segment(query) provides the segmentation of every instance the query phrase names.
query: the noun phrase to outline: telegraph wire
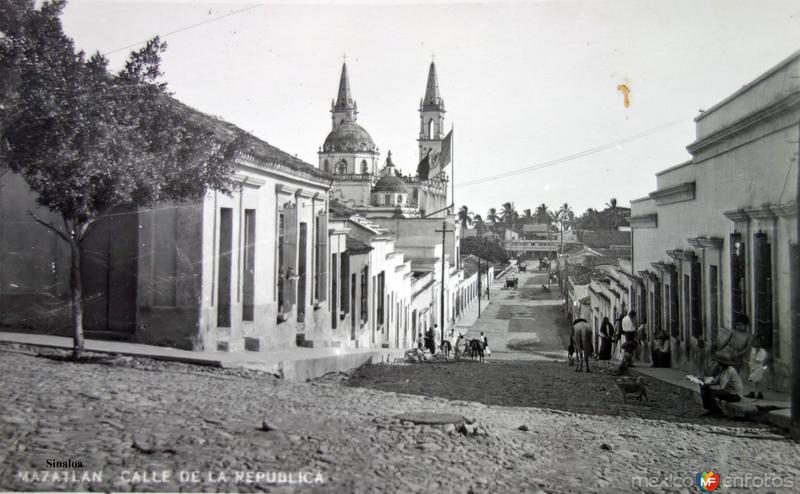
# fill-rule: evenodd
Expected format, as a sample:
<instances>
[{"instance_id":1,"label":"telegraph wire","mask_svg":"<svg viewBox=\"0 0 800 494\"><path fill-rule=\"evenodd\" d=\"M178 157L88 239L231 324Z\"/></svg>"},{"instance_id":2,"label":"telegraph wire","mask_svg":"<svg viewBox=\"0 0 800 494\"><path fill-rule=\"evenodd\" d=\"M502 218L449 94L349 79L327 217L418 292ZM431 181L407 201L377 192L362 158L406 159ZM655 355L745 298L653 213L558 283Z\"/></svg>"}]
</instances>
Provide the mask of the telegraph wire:
<instances>
[{"instance_id":1,"label":"telegraph wire","mask_svg":"<svg viewBox=\"0 0 800 494\"><path fill-rule=\"evenodd\" d=\"M454 185L457 187L464 187L501 179L522 174L567 162L587 156L615 147L619 145L637 140L676 125L685 122L685 119L679 119L653 128L631 136L627 137L608 143L555 159L542 162L522 168L487 177L467 181Z\"/></svg>"},{"instance_id":2,"label":"telegraph wire","mask_svg":"<svg viewBox=\"0 0 800 494\"><path fill-rule=\"evenodd\" d=\"M187 31L194 28L204 25L251 10L261 6L261 4L257 4L235 11L210 19L168 32L168 33L157 35L162 39L175 34ZM138 46L147 42L151 38L103 53L103 56L107 56L131 48Z\"/></svg>"}]
</instances>

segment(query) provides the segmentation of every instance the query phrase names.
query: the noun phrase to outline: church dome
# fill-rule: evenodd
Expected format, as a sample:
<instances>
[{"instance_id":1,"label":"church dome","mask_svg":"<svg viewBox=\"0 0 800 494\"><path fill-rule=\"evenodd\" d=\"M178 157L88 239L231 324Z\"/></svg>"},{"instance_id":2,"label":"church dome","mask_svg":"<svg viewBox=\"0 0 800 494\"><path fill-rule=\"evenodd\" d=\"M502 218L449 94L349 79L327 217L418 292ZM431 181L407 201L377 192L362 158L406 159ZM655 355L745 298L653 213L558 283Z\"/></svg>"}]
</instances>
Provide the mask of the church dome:
<instances>
[{"instance_id":1,"label":"church dome","mask_svg":"<svg viewBox=\"0 0 800 494\"><path fill-rule=\"evenodd\" d=\"M405 194L407 193L407 189L403 180L395 175L392 174L386 175L380 178L373 187L372 192L375 193L381 192L386 193L398 193Z\"/></svg>"},{"instance_id":2,"label":"church dome","mask_svg":"<svg viewBox=\"0 0 800 494\"><path fill-rule=\"evenodd\" d=\"M369 133L362 127L356 123L351 121L345 121L336 126L334 130L329 133L323 145L323 152L376 152L376 147Z\"/></svg>"}]
</instances>

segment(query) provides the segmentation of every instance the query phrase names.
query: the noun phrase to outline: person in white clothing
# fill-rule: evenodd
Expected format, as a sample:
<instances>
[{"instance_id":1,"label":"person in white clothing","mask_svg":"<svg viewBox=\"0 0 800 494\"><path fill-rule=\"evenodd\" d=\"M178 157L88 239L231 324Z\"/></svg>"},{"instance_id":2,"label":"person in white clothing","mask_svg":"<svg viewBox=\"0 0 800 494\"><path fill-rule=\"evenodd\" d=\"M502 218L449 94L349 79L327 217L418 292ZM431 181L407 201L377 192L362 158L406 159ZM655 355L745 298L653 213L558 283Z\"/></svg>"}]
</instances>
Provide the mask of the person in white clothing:
<instances>
[{"instance_id":1,"label":"person in white clothing","mask_svg":"<svg viewBox=\"0 0 800 494\"><path fill-rule=\"evenodd\" d=\"M763 346L761 336L756 335L752 341L752 346L749 361L749 368L748 383L752 390L745 396L749 398L763 399L763 382L770 358L768 351Z\"/></svg>"}]
</instances>

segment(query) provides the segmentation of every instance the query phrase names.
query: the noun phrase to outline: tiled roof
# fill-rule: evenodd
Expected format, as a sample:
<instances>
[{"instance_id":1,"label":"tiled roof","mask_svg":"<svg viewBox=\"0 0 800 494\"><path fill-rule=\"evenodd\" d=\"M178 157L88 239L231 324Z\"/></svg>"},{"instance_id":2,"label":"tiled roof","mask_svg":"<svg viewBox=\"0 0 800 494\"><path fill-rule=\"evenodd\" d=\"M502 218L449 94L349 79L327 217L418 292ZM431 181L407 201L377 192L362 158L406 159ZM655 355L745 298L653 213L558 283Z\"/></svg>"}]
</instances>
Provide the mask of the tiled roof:
<instances>
[{"instance_id":1,"label":"tiled roof","mask_svg":"<svg viewBox=\"0 0 800 494\"><path fill-rule=\"evenodd\" d=\"M339 200L332 199L329 203L329 211L334 217L341 218L348 218L356 214L355 210L338 201Z\"/></svg>"},{"instance_id":2,"label":"tiled roof","mask_svg":"<svg viewBox=\"0 0 800 494\"><path fill-rule=\"evenodd\" d=\"M355 238L348 235L346 239L346 253L351 254L358 254L370 252L373 248L367 244Z\"/></svg>"},{"instance_id":3,"label":"tiled roof","mask_svg":"<svg viewBox=\"0 0 800 494\"><path fill-rule=\"evenodd\" d=\"M630 245L631 239L631 231L603 230L592 231L588 230L579 230L577 233L578 241L591 248L608 248L613 245Z\"/></svg>"},{"instance_id":4,"label":"tiled roof","mask_svg":"<svg viewBox=\"0 0 800 494\"><path fill-rule=\"evenodd\" d=\"M295 171L300 173L327 180L331 179L331 175L304 161L256 137L231 123L199 111L173 98L168 98L179 113L183 114L187 121L190 121L215 133L217 137L224 140L241 137L245 140L246 153L253 156L265 165L278 168L285 168L289 171Z\"/></svg>"}]
</instances>

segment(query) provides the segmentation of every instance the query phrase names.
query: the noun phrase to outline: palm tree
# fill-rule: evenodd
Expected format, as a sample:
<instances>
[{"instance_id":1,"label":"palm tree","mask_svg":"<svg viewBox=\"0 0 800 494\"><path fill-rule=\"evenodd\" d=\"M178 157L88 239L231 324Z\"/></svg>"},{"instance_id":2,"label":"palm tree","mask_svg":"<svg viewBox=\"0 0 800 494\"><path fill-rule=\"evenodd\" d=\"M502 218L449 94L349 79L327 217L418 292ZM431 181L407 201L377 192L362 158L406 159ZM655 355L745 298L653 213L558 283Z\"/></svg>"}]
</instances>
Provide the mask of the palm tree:
<instances>
[{"instance_id":1,"label":"palm tree","mask_svg":"<svg viewBox=\"0 0 800 494\"><path fill-rule=\"evenodd\" d=\"M523 213L521 217L520 216L521 221L525 224L533 223L534 221L534 217L532 213L532 210L528 208L524 209L523 208Z\"/></svg>"},{"instance_id":2,"label":"palm tree","mask_svg":"<svg viewBox=\"0 0 800 494\"><path fill-rule=\"evenodd\" d=\"M496 234L496 228L497 224L500 219L497 212L496 208L490 208L487 213L486 220L491 224L491 228Z\"/></svg>"},{"instance_id":3,"label":"palm tree","mask_svg":"<svg viewBox=\"0 0 800 494\"><path fill-rule=\"evenodd\" d=\"M469 208L465 205L461 206L457 214L457 221L461 223L462 228L465 229L473 223L472 214L468 209Z\"/></svg>"},{"instance_id":4,"label":"palm tree","mask_svg":"<svg viewBox=\"0 0 800 494\"><path fill-rule=\"evenodd\" d=\"M541 203L536 209L534 215L535 221L538 223L550 223L550 213L545 203Z\"/></svg>"},{"instance_id":5,"label":"palm tree","mask_svg":"<svg viewBox=\"0 0 800 494\"><path fill-rule=\"evenodd\" d=\"M619 214L618 203L616 198L612 197L609 202L605 203L606 207L606 211L608 211L611 218L611 222L612 228L617 229L619 222Z\"/></svg>"},{"instance_id":6,"label":"palm tree","mask_svg":"<svg viewBox=\"0 0 800 494\"><path fill-rule=\"evenodd\" d=\"M500 217L506 229L512 229L515 221L518 215L514 205L512 202L507 202L502 204L501 208Z\"/></svg>"},{"instance_id":7,"label":"palm tree","mask_svg":"<svg viewBox=\"0 0 800 494\"><path fill-rule=\"evenodd\" d=\"M564 230L570 226L574 221L574 213L569 205L565 202L553 216L554 222L559 226L560 232L561 253L563 254L563 234Z\"/></svg>"},{"instance_id":8,"label":"palm tree","mask_svg":"<svg viewBox=\"0 0 800 494\"><path fill-rule=\"evenodd\" d=\"M483 219L480 214L475 214L472 219L474 225L476 230L479 235L483 235L485 231L486 226Z\"/></svg>"}]
</instances>

